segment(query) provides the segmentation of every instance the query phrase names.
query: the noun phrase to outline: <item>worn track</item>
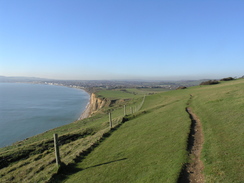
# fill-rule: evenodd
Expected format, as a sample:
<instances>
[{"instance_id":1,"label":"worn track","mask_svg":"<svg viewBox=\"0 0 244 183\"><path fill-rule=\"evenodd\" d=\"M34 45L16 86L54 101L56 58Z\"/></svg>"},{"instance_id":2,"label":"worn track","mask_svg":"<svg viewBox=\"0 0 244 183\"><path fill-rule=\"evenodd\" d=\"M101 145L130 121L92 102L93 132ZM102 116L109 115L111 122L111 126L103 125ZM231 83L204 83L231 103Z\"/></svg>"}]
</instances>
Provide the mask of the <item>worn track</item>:
<instances>
[{"instance_id":1,"label":"worn track","mask_svg":"<svg viewBox=\"0 0 244 183\"><path fill-rule=\"evenodd\" d=\"M204 140L203 135L202 126L200 121L198 117L192 111L190 107L186 107L186 112L188 113L191 120L191 124L190 131L188 139L187 150L189 154L189 163L183 165L182 170L180 174L180 176L178 180L178 183L204 183L204 179L203 170L204 168L203 163L200 158L201 154L201 152ZM190 99L191 101L192 97L192 95Z\"/></svg>"}]
</instances>

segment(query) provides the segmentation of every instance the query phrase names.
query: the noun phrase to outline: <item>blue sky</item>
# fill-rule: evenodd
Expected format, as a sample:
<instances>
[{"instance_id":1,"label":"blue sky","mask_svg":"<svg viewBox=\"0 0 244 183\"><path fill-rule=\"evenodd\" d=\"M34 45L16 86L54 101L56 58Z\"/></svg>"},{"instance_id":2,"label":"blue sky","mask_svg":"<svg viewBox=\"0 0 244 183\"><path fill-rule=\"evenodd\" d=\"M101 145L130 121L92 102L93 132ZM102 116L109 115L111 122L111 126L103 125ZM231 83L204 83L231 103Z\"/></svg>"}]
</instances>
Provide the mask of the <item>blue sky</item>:
<instances>
[{"instance_id":1,"label":"blue sky","mask_svg":"<svg viewBox=\"0 0 244 183\"><path fill-rule=\"evenodd\" d=\"M154 79L167 80L213 78L232 77L244 75L244 0L191 0L177 1L151 0L71 0L0 0L0 75L7 76L30 76L59 79Z\"/></svg>"}]
</instances>

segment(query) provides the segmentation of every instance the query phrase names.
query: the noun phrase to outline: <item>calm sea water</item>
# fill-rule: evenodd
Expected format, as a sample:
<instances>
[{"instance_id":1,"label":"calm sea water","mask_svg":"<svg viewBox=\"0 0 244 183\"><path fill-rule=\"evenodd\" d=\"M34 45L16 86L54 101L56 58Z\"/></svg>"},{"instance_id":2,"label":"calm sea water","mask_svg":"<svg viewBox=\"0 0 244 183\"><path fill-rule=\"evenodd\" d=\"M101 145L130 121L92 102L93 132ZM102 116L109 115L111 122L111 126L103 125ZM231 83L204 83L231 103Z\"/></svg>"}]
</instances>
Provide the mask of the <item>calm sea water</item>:
<instances>
[{"instance_id":1,"label":"calm sea water","mask_svg":"<svg viewBox=\"0 0 244 183\"><path fill-rule=\"evenodd\" d=\"M70 123L78 119L89 101L89 94L82 90L67 87L46 85L34 84L12 83L0 83L0 147L3 147L32 136L46 131L62 125Z\"/></svg>"}]
</instances>

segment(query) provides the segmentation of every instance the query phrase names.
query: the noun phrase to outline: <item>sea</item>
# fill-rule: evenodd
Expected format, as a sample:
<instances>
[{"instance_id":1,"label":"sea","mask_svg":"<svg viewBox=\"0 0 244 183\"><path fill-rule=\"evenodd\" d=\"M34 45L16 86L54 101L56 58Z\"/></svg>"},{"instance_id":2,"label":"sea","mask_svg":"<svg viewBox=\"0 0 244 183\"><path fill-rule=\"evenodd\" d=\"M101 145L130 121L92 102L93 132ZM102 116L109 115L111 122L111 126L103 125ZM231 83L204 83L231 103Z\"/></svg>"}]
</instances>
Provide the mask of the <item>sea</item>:
<instances>
[{"instance_id":1,"label":"sea","mask_svg":"<svg viewBox=\"0 0 244 183\"><path fill-rule=\"evenodd\" d=\"M84 111L89 101L89 94L83 90L61 86L38 84L16 83L0 83L0 147L4 147L38 134L46 131L78 120L81 115Z\"/></svg>"}]
</instances>

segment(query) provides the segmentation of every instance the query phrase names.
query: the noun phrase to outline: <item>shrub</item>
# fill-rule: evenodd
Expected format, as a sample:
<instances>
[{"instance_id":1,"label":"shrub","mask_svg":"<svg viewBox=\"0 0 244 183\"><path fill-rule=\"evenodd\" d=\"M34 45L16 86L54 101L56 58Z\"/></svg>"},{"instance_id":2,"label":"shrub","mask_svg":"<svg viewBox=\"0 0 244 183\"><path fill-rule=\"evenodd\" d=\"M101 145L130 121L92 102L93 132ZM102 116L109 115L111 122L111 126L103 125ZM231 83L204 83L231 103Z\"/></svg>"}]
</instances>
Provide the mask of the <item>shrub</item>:
<instances>
[{"instance_id":1,"label":"shrub","mask_svg":"<svg viewBox=\"0 0 244 183\"><path fill-rule=\"evenodd\" d=\"M230 77L226 78L224 78L219 81L227 81L234 80L234 78Z\"/></svg>"},{"instance_id":2,"label":"shrub","mask_svg":"<svg viewBox=\"0 0 244 183\"><path fill-rule=\"evenodd\" d=\"M188 87L183 86L179 86L176 90L182 89L186 89Z\"/></svg>"},{"instance_id":3,"label":"shrub","mask_svg":"<svg viewBox=\"0 0 244 183\"><path fill-rule=\"evenodd\" d=\"M199 84L202 85L209 85L218 84L220 82L216 80L208 80L210 81L206 81Z\"/></svg>"}]
</instances>

